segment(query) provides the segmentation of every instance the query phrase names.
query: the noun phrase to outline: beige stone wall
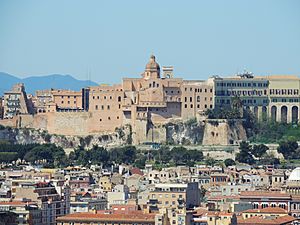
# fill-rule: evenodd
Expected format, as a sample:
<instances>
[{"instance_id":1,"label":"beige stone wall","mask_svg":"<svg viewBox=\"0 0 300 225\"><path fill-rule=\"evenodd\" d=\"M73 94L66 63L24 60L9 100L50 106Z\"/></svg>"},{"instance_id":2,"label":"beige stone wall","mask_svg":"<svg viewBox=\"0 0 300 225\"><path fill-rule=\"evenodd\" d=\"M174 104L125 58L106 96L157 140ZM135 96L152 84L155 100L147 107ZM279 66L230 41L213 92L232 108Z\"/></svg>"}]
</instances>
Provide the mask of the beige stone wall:
<instances>
[{"instance_id":1,"label":"beige stone wall","mask_svg":"<svg viewBox=\"0 0 300 225\"><path fill-rule=\"evenodd\" d=\"M82 92L80 91L62 90L52 90L51 93L53 97L53 102L60 108L83 109L82 108Z\"/></svg>"},{"instance_id":2,"label":"beige stone wall","mask_svg":"<svg viewBox=\"0 0 300 225\"><path fill-rule=\"evenodd\" d=\"M214 96L213 86L206 83L207 82L195 81L184 81L181 89L182 93L181 100L182 103L181 108L181 115L184 120L187 119L192 118L197 116L198 112L205 111L205 110L213 108L213 94Z\"/></svg>"},{"instance_id":3,"label":"beige stone wall","mask_svg":"<svg viewBox=\"0 0 300 225\"><path fill-rule=\"evenodd\" d=\"M228 145L237 144L238 139L239 140L246 140L247 138L246 133L242 125L242 121L236 120L231 122L227 120L207 120L205 126L203 140L203 145Z\"/></svg>"},{"instance_id":4,"label":"beige stone wall","mask_svg":"<svg viewBox=\"0 0 300 225\"><path fill-rule=\"evenodd\" d=\"M91 113L87 112L56 112L54 113L47 113L47 129L50 134L72 135L85 135L91 133L89 125L90 123Z\"/></svg>"}]
</instances>

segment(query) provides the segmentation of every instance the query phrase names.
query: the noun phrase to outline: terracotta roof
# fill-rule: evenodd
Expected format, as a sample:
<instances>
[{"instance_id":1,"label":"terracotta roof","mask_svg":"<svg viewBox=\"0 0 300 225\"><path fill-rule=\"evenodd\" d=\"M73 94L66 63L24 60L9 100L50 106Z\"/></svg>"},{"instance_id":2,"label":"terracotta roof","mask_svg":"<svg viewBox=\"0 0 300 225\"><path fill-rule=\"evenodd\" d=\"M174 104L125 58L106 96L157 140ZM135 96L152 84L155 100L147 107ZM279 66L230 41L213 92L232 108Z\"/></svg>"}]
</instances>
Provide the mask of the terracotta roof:
<instances>
[{"instance_id":1,"label":"terracotta roof","mask_svg":"<svg viewBox=\"0 0 300 225\"><path fill-rule=\"evenodd\" d=\"M284 193L278 192L280 191L242 191L240 195L241 199L243 197L273 197L286 198L290 198L291 196L291 195Z\"/></svg>"},{"instance_id":2,"label":"terracotta roof","mask_svg":"<svg viewBox=\"0 0 300 225\"><path fill-rule=\"evenodd\" d=\"M34 202L29 202L17 201L13 201L11 202L0 202L0 206L24 206L28 205L37 204Z\"/></svg>"},{"instance_id":3,"label":"terracotta roof","mask_svg":"<svg viewBox=\"0 0 300 225\"><path fill-rule=\"evenodd\" d=\"M279 225L289 223L296 220L296 218L286 215L288 216L280 216L276 218L271 219L265 218L263 216L247 218L248 219L238 219L238 224L249 225Z\"/></svg>"},{"instance_id":4,"label":"terracotta roof","mask_svg":"<svg viewBox=\"0 0 300 225\"><path fill-rule=\"evenodd\" d=\"M88 221L92 222L93 221L97 222L104 221L121 221L140 222L155 223L155 214L144 214L141 210L141 212L134 211L136 212L132 212L125 214L118 214L114 213L110 214L101 214L89 212L83 213L77 213L71 214L57 218L57 221L78 221L76 222L83 221Z\"/></svg>"},{"instance_id":5,"label":"terracotta roof","mask_svg":"<svg viewBox=\"0 0 300 225\"><path fill-rule=\"evenodd\" d=\"M278 207L266 207L268 208L260 209L251 209L243 211L242 213L262 213L260 214L269 213L285 214L287 214L287 211L285 209Z\"/></svg>"},{"instance_id":6,"label":"terracotta roof","mask_svg":"<svg viewBox=\"0 0 300 225\"><path fill-rule=\"evenodd\" d=\"M143 176L144 175L142 171L138 168L135 167L130 170L131 174L137 174Z\"/></svg>"}]
</instances>

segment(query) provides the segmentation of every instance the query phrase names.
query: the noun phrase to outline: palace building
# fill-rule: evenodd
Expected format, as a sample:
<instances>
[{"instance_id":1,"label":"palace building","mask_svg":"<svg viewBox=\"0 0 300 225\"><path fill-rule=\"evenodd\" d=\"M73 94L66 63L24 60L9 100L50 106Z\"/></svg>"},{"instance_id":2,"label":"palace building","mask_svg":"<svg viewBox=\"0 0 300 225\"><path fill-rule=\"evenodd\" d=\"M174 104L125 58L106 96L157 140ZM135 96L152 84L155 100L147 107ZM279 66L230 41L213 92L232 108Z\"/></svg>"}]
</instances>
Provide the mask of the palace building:
<instances>
[{"instance_id":1,"label":"palace building","mask_svg":"<svg viewBox=\"0 0 300 225\"><path fill-rule=\"evenodd\" d=\"M257 118L262 120L270 118L279 122L292 123L297 123L299 118L300 80L297 76L264 76L256 77L251 73L246 72L233 77L224 77L214 76L206 80L185 80L176 77L172 66L166 66L160 67L153 54L145 67L144 71L139 78L124 78L120 84L83 87L81 91L63 90L39 90L34 96L27 98L24 85L18 84L10 91L5 92L3 104L3 119L0 123L7 126L26 127L44 129L51 133L66 135L86 135L104 132L113 132L118 128L130 124L137 143L165 139L163 132L159 127L169 122L177 120L185 121L194 118L200 118L207 109L231 107L234 98L239 97L243 107L252 111Z\"/></svg>"}]
</instances>

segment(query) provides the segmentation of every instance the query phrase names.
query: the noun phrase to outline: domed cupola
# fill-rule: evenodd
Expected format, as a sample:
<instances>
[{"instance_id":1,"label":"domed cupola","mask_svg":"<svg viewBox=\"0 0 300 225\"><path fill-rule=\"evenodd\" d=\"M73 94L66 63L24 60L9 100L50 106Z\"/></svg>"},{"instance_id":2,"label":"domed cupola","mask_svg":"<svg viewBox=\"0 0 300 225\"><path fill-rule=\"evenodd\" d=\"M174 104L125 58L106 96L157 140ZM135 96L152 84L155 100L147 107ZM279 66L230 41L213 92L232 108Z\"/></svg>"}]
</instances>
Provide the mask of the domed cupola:
<instances>
[{"instance_id":1,"label":"domed cupola","mask_svg":"<svg viewBox=\"0 0 300 225\"><path fill-rule=\"evenodd\" d=\"M298 167L294 169L291 173L288 179L288 181L292 181L290 182L295 181L296 181L300 182L300 167Z\"/></svg>"},{"instance_id":2,"label":"domed cupola","mask_svg":"<svg viewBox=\"0 0 300 225\"><path fill-rule=\"evenodd\" d=\"M145 71L143 74L143 76L145 79L156 78L160 78L160 67L158 63L157 63L154 55L151 55L150 58L149 62L146 64Z\"/></svg>"}]
</instances>

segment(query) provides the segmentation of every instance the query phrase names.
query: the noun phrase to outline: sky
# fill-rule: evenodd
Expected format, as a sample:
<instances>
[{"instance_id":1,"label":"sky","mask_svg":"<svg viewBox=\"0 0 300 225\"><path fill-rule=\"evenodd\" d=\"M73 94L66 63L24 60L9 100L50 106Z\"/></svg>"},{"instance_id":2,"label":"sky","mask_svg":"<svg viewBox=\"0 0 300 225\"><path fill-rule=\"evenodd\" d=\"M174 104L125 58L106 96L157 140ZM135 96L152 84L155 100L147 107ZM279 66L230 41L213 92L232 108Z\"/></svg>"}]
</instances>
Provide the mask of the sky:
<instances>
[{"instance_id":1,"label":"sky","mask_svg":"<svg viewBox=\"0 0 300 225\"><path fill-rule=\"evenodd\" d=\"M284 74L291 74L300 75L300 1L296 0L220 0L198 1L155 0L147 1L135 0L121 1L81 0L22 0L0 0L0 71L9 73L21 77L27 77L32 75L69 74L78 79L90 79L99 83L119 83L123 77L140 77L151 54L155 55L158 63L162 66L174 65L174 75L186 79L206 79L212 75L226 76L235 74L245 69L257 75Z\"/></svg>"}]
</instances>

